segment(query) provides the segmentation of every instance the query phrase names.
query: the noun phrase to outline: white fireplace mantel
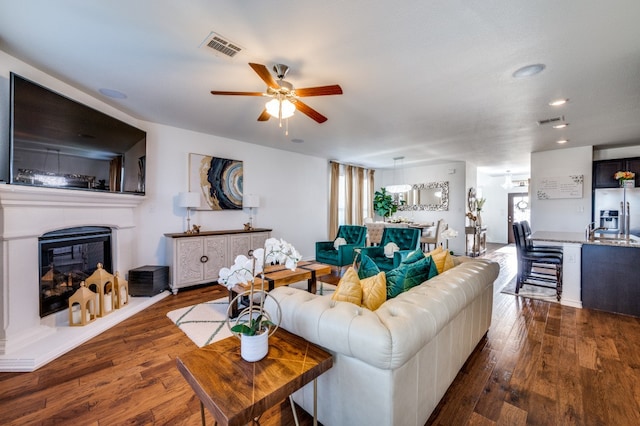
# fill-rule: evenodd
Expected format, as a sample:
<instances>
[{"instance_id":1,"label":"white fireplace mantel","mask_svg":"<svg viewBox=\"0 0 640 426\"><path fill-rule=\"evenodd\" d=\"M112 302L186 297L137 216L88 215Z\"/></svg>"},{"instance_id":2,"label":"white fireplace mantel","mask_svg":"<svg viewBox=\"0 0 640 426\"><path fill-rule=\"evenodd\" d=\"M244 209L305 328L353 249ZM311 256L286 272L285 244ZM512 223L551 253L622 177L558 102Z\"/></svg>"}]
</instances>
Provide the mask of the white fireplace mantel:
<instances>
[{"instance_id":1,"label":"white fireplace mantel","mask_svg":"<svg viewBox=\"0 0 640 426\"><path fill-rule=\"evenodd\" d=\"M123 275L135 266L136 244L136 219L135 210L146 198L138 195L0 184L0 357L19 352L26 347L33 347L34 342L41 340L50 346L50 336L58 331L57 321L46 317L41 319L39 315L39 262L38 237L48 232L66 228L85 226L104 226L112 229L113 272L118 271ZM36 353L33 363L37 369ZM31 364L23 359L20 364Z\"/></svg>"}]
</instances>

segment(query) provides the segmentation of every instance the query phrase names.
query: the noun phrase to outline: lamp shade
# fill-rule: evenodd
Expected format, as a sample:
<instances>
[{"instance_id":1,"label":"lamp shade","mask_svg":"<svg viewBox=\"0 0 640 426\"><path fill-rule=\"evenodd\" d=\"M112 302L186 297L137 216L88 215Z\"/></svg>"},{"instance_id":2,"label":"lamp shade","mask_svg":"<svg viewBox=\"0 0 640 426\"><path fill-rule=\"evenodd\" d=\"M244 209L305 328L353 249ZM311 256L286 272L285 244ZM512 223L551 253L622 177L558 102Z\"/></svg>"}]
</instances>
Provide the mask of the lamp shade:
<instances>
[{"instance_id":1,"label":"lamp shade","mask_svg":"<svg viewBox=\"0 0 640 426\"><path fill-rule=\"evenodd\" d=\"M179 198L178 203L180 207L193 208L200 207L200 194L196 192L179 192Z\"/></svg>"},{"instance_id":2,"label":"lamp shade","mask_svg":"<svg viewBox=\"0 0 640 426\"><path fill-rule=\"evenodd\" d=\"M255 194L247 194L243 196L243 207L248 208L256 208L260 207L260 200L259 195Z\"/></svg>"},{"instance_id":3,"label":"lamp shade","mask_svg":"<svg viewBox=\"0 0 640 426\"><path fill-rule=\"evenodd\" d=\"M281 100L275 98L266 103L265 107L268 113L272 116L276 118L280 118L285 119L290 117L294 115L295 109L295 105L287 99ZM281 117L280 114L280 107L281 109Z\"/></svg>"}]
</instances>

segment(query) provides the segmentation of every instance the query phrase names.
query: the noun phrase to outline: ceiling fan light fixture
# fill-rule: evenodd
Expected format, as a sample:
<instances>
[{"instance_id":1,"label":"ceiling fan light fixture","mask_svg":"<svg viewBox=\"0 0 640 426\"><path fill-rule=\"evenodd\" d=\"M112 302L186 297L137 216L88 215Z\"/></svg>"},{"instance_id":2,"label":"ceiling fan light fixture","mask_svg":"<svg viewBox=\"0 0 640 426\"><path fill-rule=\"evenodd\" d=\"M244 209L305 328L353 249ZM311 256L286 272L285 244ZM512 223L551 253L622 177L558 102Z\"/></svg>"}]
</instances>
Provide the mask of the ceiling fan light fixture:
<instances>
[{"instance_id":1,"label":"ceiling fan light fixture","mask_svg":"<svg viewBox=\"0 0 640 426\"><path fill-rule=\"evenodd\" d=\"M289 118L294 115L296 108L292 102L287 99L282 100L275 98L266 103L265 107L268 113L275 118L279 118L284 119Z\"/></svg>"}]
</instances>

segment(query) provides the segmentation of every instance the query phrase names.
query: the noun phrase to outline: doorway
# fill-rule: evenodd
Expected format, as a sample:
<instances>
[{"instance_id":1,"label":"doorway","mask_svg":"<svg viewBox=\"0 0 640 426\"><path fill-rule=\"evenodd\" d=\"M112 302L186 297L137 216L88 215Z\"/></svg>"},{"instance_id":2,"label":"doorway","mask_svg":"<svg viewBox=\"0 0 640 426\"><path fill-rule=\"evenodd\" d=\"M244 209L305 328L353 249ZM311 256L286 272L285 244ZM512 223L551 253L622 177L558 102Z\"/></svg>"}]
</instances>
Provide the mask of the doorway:
<instances>
[{"instance_id":1,"label":"doorway","mask_svg":"<svg viewBox=\"0 0 640 426\"><path fill-rule=\"evenodd\" d=\"M515 243L512 224L524 220L530 221L530 206L528 193L508 193L508 222L507 224L508 228L507 232L509 244Z\"/></svg>"}]
</instances>

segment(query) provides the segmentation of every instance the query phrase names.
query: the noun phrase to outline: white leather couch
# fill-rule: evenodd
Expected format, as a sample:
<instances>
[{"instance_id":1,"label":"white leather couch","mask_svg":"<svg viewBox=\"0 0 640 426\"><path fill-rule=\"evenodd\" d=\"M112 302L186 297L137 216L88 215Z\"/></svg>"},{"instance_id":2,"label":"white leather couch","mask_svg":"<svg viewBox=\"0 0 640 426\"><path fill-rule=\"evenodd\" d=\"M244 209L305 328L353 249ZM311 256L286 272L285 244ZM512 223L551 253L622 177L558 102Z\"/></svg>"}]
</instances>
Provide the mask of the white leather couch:
<instances>
[{"instance_id":1,"label":"white leather couch","mask_svg":"<svg viewBox=\"0 0 640 426\"><path fill-rule=\"evenodd\" d=\"M281 304L281 327L323 347L334 355L334 367L318 378L318 420L326 426L353 425L424 425L465 361L488 330L491 321L493 297L493 283L499 274L499 264L485 260L463 258L457 266L386 302L374 312L350 303L332 301L329 296L317 296L296 288L280 287L269 293ZM294 400L308 412L313 414L313 388L310 384L294 394ZM275 313L273 303L268 297L266 308Z\"/></svg>"}]
</instances>

